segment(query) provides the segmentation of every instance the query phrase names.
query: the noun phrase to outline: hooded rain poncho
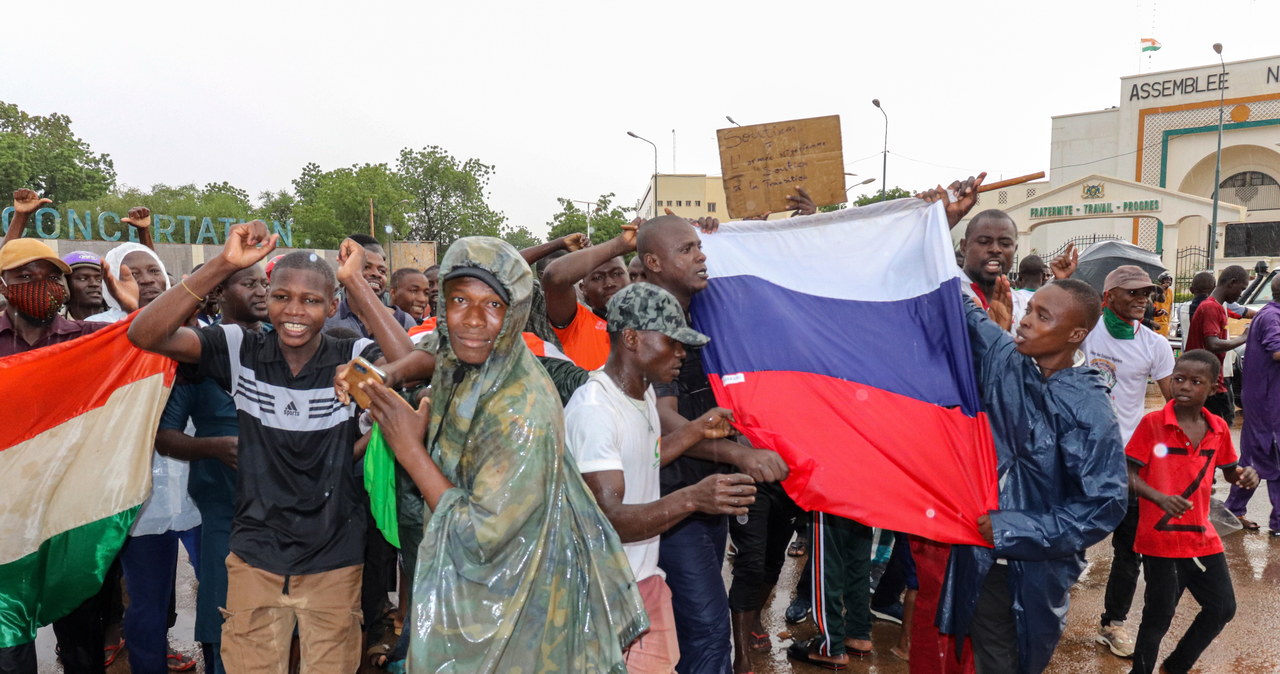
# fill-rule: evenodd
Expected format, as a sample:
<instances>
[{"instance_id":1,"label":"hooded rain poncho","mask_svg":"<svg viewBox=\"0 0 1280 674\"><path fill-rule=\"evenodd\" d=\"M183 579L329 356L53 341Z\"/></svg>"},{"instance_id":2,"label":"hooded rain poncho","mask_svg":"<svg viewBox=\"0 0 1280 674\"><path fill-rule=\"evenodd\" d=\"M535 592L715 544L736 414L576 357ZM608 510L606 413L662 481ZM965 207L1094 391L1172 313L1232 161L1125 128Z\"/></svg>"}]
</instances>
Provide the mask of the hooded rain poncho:
<instances>
[{"instance_id":1,"label":"hooded rain poncho","mask_svg":"<svg viewBox=\"0 0 1280 674\"><path fill-rule=\"evenodd\" d=\"M506 289L510 302L490 356L481 366L463 365L451 350L446 319L440 319L428 440L428 453L455 487L445 492L426 522L414 579L410 672L625 672L621 651L649 625L621 542L593 499L563 443L563 410L555 388L520 336L530 310L533 273L515 249L501 240L484 237L458 239L445 253L439 274L443 280L456 267L479 267L492 273ZM438 314L445 317L449 307L442 291Z\"/></svg>"}]
</instances>

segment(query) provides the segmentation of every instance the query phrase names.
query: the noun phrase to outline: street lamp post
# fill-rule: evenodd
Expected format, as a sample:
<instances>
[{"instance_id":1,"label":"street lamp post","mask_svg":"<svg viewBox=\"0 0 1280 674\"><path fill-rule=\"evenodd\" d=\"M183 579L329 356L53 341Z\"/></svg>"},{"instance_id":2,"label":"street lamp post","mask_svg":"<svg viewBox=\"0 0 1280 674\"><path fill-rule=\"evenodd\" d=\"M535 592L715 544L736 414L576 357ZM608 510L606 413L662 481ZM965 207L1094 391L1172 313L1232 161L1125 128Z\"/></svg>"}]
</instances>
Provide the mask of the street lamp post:
<instances>
[{"instance_id":1,"label":"street lamp post","mask_svg":"<svg viewBox=\"0 0 1280 674\"><path fill-rule=\"evenodd\" d=\"M881 111L885 121L885 128L883 152L882 173L881 200L885 199L885 191L887 188L887 153L888 123L887 114L883 108L879 99L873 99L872 104Z\"/></svg>"},{"instance_id":2,"label":"street lamp post","mask_svg":"<svg viewBox=\"0 0 1280 674\"><path fill-rule=\"evenodd\" d=\"M1217 135L1217 148L1215 160L1215 167L1212 214L1208 240L1208 269L1213 271L1216 257L1216 240L1218 217L1222 144L1224 117L1224 98L1225 92L1224 88L1220 87L1219 121ZM1214 43L1213 48L1214 52L1219 56L1221 71L1225 76L1225 64L1222 57L1223 47L1221 43Z\"/></svg>"},{"instance_id":3,"label":"street lamp post","mask_svg":"<svg viewBox=\"0 0 1280 674\"><path fill-rule=\"evenodd\" d=\"M586 217L586 234L589 241L591 238L591 226L590 222L591 212L591 207L595 207L598 212L598 203L589 201L570 199L571 203L578 203L587 206L584 210Z\"/></svg>"},{"instance_id":4,"label":"street lamp post","mask_svg":"<svg viewBox=\"0 0 1280 674\"><path fill-rule=\"evenodd\" d=\"M737 123L731 116L727 115L726 116L727 121L728 121L736 126L741 127L741 124Z\"/></svg>"},{"instance_id":5,"label":"street lamp post","mask_svg":"<svg viewBox=\"0 0 1280 674\"><path fill-rule=\"evenodd\" d=\"M384 226L384 230L387 235L387 244L386 249L387 257L386 261L389 267L394 268L394 262L392 258L394 238L394 228L389 220ZM403 205L411 203L411 199L402 199L392 207L394 211Z\"/></svg>"},{"instance_id":6,"label":"street lamp post","mask_svg":"<svg viewBox=\"0 0 1280 674\"><path fill-rule=\"evenodd\" d=\"M651 145L653 149L654 155L653 187L654 207L654 217L657 217L659 204L658 199L658 149L655 144L651 141L638 135L631 131L627 131L627 135L645 142Z\"/></svg>"},{"instance_id":7,"label":"street lamp post","mask_svg":"<svg viewBox=\"0 0 1280 674\"><path fill-rule=\"evenodd\" d=\"M850 190L856 187L867 185L875 181L875 178L868 178L860 182L850 186L846 190L846 194Z\"/></svg>"}]
</instances>

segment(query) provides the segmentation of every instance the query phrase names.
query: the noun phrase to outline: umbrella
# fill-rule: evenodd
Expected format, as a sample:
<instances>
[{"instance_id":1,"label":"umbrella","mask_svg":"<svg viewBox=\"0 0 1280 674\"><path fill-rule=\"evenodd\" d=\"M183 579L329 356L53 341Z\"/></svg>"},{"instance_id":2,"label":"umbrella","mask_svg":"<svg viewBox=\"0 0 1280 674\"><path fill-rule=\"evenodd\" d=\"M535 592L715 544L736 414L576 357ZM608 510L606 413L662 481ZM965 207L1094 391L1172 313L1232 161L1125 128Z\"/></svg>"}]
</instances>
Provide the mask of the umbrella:
<instances>
[{"instance_id":1,"label":"umbrella","mask_svg":"<svg viewBox=\"0 0 1280 674\"><path fill-rule=\"evenodd\" d=\"M1080 254L1078 267L1072 278L1083 280L1102 292L1105 279L1110 272L1122 265L1136 265L1148 273L1154 285L1157 277L1166 270L1159 255L1128 242L1111 240L1093 244Z\"/></svg>"}]
</instances>

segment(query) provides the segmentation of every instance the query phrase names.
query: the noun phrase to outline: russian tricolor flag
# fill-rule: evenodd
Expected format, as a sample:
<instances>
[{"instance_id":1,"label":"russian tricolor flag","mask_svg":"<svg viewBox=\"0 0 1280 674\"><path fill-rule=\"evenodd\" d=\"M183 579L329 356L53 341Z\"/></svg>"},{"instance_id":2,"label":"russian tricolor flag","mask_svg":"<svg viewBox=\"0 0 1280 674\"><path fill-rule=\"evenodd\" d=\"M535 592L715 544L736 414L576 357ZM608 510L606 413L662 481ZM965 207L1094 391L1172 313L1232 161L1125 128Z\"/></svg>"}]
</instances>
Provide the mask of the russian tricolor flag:
<instances>
[{"instance_id":1,"label":"russian tricolor flag","mask_svg":"<svg viewBox=\"0 0 1280 674\"><path fill-rule=\"evenodd\" d=\"M980 408L961 296L961 281L943 208L911 198L795 219L729 223L703 238L710 284L694 298L692 310L695 328L713 338L703 353L704 366L720 404L734 411L737 424L754 445L779 451L792 470L783 487L801 507L848 517L872 526L917 534L939 542L987 545L975 528L978 516L998 507L995 449L988 423Z\"/></svg>"}]
</instances>

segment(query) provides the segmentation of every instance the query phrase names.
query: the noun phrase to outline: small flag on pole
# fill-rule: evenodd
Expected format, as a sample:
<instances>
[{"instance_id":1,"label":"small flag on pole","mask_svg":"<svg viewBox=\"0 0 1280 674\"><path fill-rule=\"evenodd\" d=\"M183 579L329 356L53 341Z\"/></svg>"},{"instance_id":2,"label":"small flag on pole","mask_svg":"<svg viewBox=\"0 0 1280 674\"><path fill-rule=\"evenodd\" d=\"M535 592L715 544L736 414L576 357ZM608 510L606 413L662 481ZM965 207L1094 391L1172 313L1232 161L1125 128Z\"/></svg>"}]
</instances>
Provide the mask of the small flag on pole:
<instances>
[{"instance_id":1,"label":"small flag on pole","mask_svg":"<svg viewBox=\"0 0 1280 674\"><path fill-rule=\"evenodd\" d=\"M1152 38L1143 38L1140 42L1142 46L1141 51L1144 52L1151 52L1158 51L1162 45L1156 40Z\"/></svg>"}]
</instances>

